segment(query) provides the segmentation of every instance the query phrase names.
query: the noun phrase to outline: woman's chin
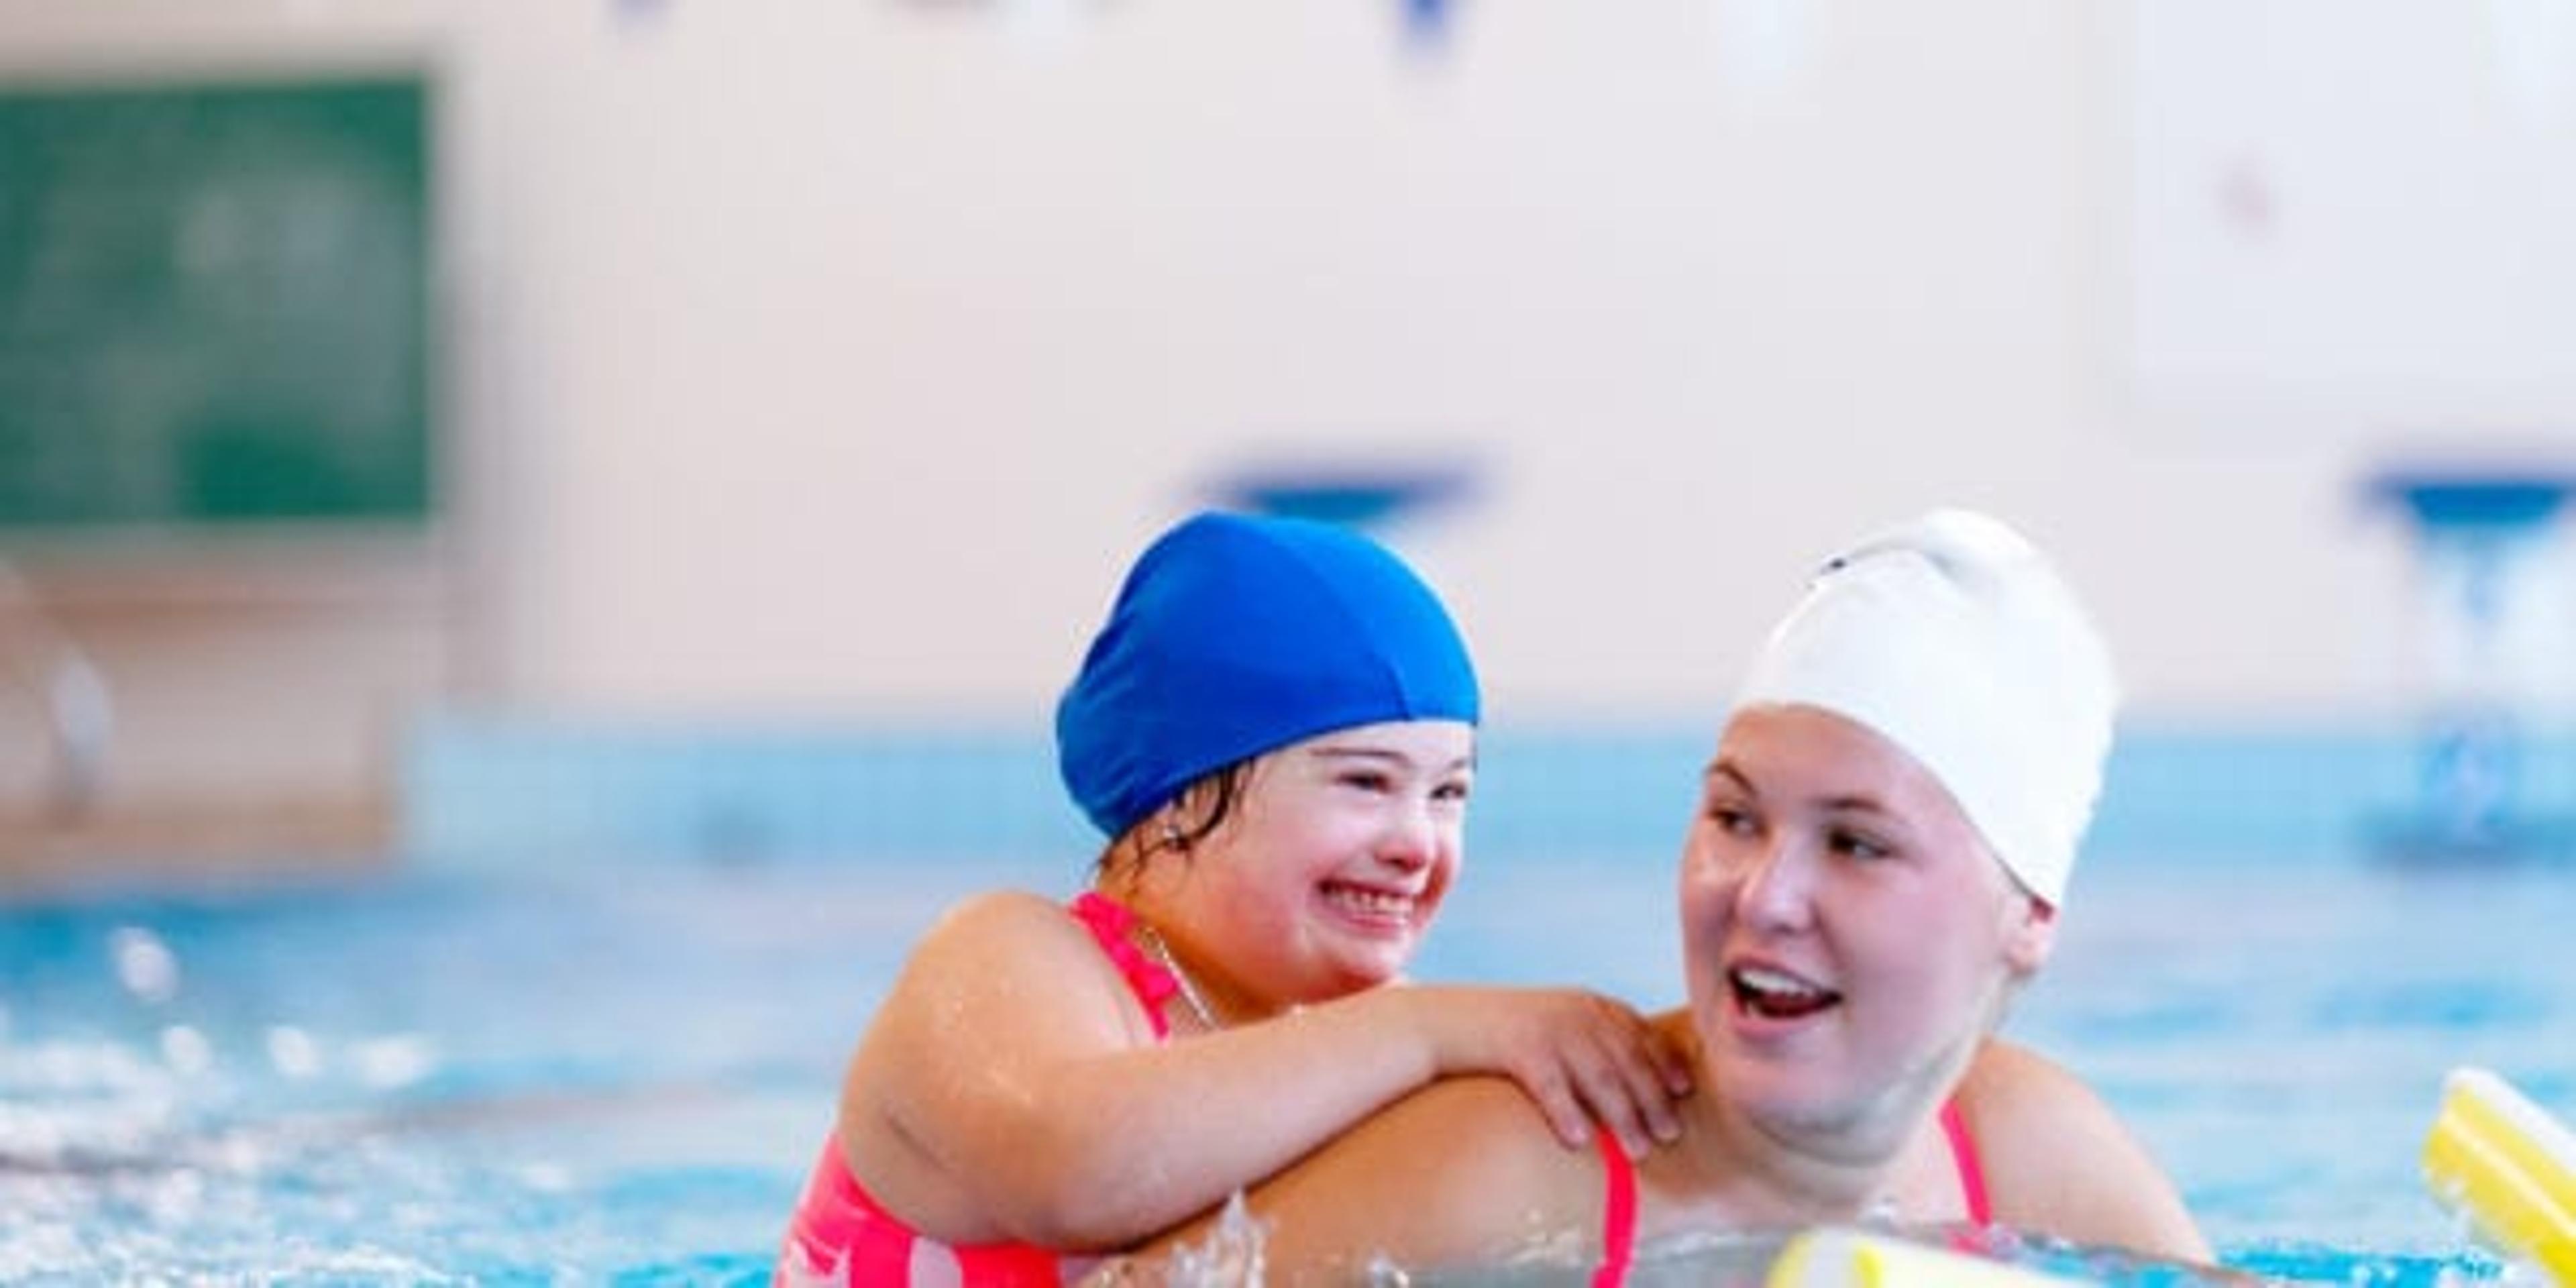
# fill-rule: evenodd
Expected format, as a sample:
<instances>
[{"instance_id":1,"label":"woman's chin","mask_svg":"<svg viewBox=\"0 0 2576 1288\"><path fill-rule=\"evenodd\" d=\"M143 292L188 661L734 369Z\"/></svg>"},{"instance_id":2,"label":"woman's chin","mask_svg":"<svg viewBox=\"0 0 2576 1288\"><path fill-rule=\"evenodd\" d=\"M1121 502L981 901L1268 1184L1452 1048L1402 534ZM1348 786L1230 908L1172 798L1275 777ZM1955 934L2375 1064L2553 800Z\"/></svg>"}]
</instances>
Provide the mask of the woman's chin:
<instances>
[{"instance_id":1,"label":"woman's chin","mask_svg":"<svg viewBox=\"0 0 2576 1288\"><path fill-rule=\"evenodd\" d=\"M1776 1137L1802 1135L1828 1129L1849 1117L1847 1098L1838 1091L1838 1079L1816 1060L1785 1058L1776 1051L1742 1052L1721 1042L1710 1047L1708 1081L1728 1088L1728 1098L1742 1116Z\"/></svg>"}]
</instances>

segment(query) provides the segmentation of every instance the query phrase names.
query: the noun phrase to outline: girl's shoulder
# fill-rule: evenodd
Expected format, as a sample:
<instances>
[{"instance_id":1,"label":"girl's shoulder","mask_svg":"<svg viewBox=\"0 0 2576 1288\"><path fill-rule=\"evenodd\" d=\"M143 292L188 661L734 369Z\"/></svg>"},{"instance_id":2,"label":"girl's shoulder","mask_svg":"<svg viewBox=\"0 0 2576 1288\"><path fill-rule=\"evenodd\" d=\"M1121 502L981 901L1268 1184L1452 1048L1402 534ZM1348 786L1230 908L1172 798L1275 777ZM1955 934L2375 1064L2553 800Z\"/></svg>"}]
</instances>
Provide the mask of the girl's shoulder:
<instances>
[{"instance_id":1,"label":"girl's shoulder","mask_svg":"<svg viewBox=\"0 0 2576 1288\"><path fill-rule=\"evenodd\" d=\"M946 909L914 945L880 1007L870 1033L887 1035L887 1047L915 1053L928 1064L990 1062L1001 1048L1034 1055L1150 1045L1155 1037L1115 959L1062 901L1024 891L1000 890L973 895ZM990 1036L985 1045L956 1043L953 1033L973 1030Z\"/></svg>"},{"instance_id":2,"label":"girl's shoulder","mask_svg":"<svg viewBox=\"0 0 2576 1288\"><path fill-rule=\"evenodd\" d=\"M1066 922L1069 901L1025 890L1004 888L977 892L959 900L941 914L938 924L1021 926L1049 922Z\"/></svg>"},{"instance_id":3,"label":"girl's shoulder","mask_svg":"<svg viewBox=\"0 0 2576 1288\"><path fill-rule=\"evenodd\" d=\"M944 975L955 971L991 979L1024 972L1040 978L1069 969L1110 969L1091 930L1070 912L1066 902L1023 890L994 890L974 894L949 907L932 922L915 944L904 971L907 976Z\"/></svg>"},{"instance_id":4,"label":"girl's shoulder","mask_svg":"<svg viewBox=\"0 0 2576 1288\"><path fill-rule=\"evenodd\" d=\"M925 948L959 942L980 947L998 941L1087 942L1091 935L1071 912L1067 901L1019 889L996 889L972 894L945 909L930 925L921 939Z\"/></svg>"}]
</instances>

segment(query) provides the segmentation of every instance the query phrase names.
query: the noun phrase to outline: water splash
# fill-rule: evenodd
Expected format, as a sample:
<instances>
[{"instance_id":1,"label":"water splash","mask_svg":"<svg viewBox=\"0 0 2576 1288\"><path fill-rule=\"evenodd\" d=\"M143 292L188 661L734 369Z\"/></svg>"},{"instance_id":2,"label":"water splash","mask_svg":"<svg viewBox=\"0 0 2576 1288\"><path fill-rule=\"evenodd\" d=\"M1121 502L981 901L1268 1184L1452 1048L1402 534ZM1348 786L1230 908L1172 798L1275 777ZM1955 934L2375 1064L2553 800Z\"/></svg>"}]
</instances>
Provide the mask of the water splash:
<instances>
[{"instance_id":1,"label":"water splash","mask_svg":"<svg viewBox=\"0 0 2576 1288\"><path fill-rule=\"evenodd\" d=\"M1213 1226L1202 1240L1175 1247L1164 1260L1159 1281L1161 1288L1260 1288L1264 1284L1269 1223L1251 1214L1240 1189L1230 1195ZM1121 1261L1117 1277L1129 1281L1142 1267Z\"/></svg>"}]
</instances>

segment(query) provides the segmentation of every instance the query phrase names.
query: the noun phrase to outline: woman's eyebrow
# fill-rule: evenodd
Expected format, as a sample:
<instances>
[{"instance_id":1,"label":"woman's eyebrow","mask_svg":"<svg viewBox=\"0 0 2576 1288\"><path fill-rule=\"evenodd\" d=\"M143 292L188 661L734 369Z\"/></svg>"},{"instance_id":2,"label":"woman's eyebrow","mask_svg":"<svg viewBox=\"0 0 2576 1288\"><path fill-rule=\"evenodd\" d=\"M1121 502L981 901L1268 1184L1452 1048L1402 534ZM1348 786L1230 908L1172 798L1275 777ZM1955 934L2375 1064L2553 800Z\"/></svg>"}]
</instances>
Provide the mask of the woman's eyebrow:
<instances>
[{"instance_id":1,"label":"woman's eyebrow","mask_svg":"<svg viewBox=\"0 0 2576 1288\"><path fill-rule=\"evenodd\" d=\"M1848 794L1826 798L1819 803L1827 812L1846 812L1861 813L1887 817L1897 817L1896 812L1876 797L1864 794Z\"/></svg>"},{"instance_id":2,"label":"woman's eyebrow","mask_svg":"<svg viewBox=\"0 0 2576 1288\"><path fill-rule=\"evenodd\" d=\"M1703 772L1704 779L1722 780L1748 795L1759 796L1759 792L1747 776L1728 758L1721 755L1710 762Z\"/></svg>"},{"instance_id":3,"label":"woman's eyebrow","mask_svg":"<svg viewBox=\"0 0 2576 1288\"><path fill-rule=\"evenodd\" d=\"M1823 812L1861 813L1884 817L1897 817L1897 813L1876 796L1865 793L1847 793L1823 798L1814 803ZM1728 758L1722 756L1710 763L1704 771L1704 778L1725 782L1750 797L1760 799L1762 794L1749 778Z\"/></svg>"}]
</instances>

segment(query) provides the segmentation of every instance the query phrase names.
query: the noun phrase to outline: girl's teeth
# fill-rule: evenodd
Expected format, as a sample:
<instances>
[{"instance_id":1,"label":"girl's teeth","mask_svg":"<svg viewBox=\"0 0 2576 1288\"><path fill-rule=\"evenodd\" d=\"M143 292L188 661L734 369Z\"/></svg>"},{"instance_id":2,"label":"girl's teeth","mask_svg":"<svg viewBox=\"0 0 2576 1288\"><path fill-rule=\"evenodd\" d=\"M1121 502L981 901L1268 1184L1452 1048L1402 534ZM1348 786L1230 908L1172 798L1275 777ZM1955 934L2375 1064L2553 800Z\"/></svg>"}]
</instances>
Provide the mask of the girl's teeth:
<instances>
[{"instance_id":1,"label":"girl's teeth","mask_svg":"<svg viewBox=\"0 0 2576 1288\"><path fill-rule=\"evenodd\" d=\"M1334 890L1333 895L1336 900L1359 911L1374 915L1399 915L1409 910L1412 902L1407 896L1342 886Z\"/></svg>"}]
</instances>

